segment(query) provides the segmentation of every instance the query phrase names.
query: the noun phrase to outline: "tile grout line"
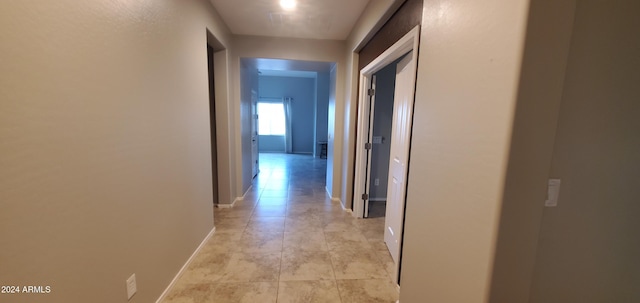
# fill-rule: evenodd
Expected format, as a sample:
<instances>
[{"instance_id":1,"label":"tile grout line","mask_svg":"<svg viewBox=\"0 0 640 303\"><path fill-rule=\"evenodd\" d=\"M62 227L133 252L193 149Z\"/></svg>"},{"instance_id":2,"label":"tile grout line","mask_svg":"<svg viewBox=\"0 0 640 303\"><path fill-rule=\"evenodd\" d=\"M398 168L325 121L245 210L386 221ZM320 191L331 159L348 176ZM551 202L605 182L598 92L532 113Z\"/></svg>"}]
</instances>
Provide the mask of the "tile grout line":
<instances>
[{"instance_id":1,"label":"tile grout line","mask_svg":"<svg viewBox=\"0 0 640 303\"><path fill-rule=\"evenodd\" d=\"M340 302L343 302L342 295L339 287L337 282L338 280L335 271L335 267L332 256L331 255L331 250L326 239L326 233L323 228L323 235L325 239L325 243L327 246L327 253L329 254L329 258L331 263L332 271L334 278L334 284L338 293L339 299L340 297Z\"/></svg>"},{"instance_id":2,"label":"tile grout line","mask_svg":"<svg viewBox=\"0 0 640 303\"><path fill-rule=\"evenodd\" d=\"M278 182L280 178L272 178L269 174L268 178L263 186L256 186L258 190L257 198L252 206L249 218L241 233L245 234L248 231L252 221L258 218L258 207L264 199L271 198L280 199L285 199L284 204L279 204L280 208L284 208L283 223L283 231L281 235L282 238L277 281L276 297L275 299L278 303L280 286L282 282L281 278L283 266L283 261L285 245L284 241L287 227L293 222L289 220L300 216L289 215L289 211L293 210L295 205L304 205L308 202L315 205L319 203L324 203L319 198L317 202L315 195L308 197L302 191L299 196L295 194L297 189L308 190L323 192L323 196L326 196L324 188L310 188L305 183L299 188L289 183L285 197L262 197L267 189L269 182ZM323 241L327 248L327 252L331 266L332 278L335 288L338 292L339 300L343 301L342 297L348 293L343 294L338 287L336 271L336 265L331 255L332 251L329 247L326 237L327 232L324 228L324 221L320 229L324 238ZM384 263L380 256L376 254L373 260L383 266L384 273L389 274L384 267ZM297 162L292 165L288 165L285 169L290 170L296 168ZM284 178L288 180L296 176L292 173L290 173ZM371 247L371 251L375 253L372 245L366 236L364 238ZM327 209L325 204L321 214L327 214ZM356 226L356 230L362 233L362 226ZM278 196L276 192L270 190L269 195L273 195ZM306 180L320 183L321 179L314 180ZM255 181L256 185L259 182ZM264 181L260 181L262 184ZM288 167L293 166L294 168Z\"/></svg>"},{"instance_id":3,"label":"tile grout line","mask_svg":"<svg viewBox=\"0 0 640 303\"><path fill-rule=\"evenodd\" d=\"M284 236L286 225L286 216L283 222L283 228L281 246L280 257L279 268L277 285L276 292L276 303L278 302L279 297L280 283L280 279L282 271L283 256L284 250Z\"/></svg>"}]
</instances>

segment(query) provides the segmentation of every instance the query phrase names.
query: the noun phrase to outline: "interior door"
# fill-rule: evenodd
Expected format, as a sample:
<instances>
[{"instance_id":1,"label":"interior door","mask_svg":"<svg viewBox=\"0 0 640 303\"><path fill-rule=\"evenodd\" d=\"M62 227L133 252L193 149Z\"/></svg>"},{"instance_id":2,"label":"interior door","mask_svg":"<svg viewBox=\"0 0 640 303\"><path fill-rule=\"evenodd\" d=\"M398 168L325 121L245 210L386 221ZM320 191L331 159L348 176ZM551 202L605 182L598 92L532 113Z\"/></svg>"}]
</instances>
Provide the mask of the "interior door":
<instances>
[{"instance_id":1,"label":"interior door","mask_svg":"<svg viewBox=\"0 0 640 303\"><path fill-rule=\"evenodd\" d=\"M396 265L399 264L399 259L402 235L406 189L406 181L412 118L413 105L415 86L416 64L411 51L407 56L398 63L396 71L396 84L394 94L393 125L392 127L388 190L386 211L385 218L385 228L384 239L387 246Z\"/></svg>"},{"instance_id":2,"label":"interior door","mask_svg":"<svg viewBox=\"0 0 640 303\"><path fill-rule=\"evenodd\" d=\"M257 92L252 90L251 103L251 115L252 119L251 126L251 137L252 143L251 147L252 161L252 177L256 177L259 171L259 162L258 139L258 120L257 107L258 97Z\"/></svg>"},{"instance_id":3,"label":"interior door","mask_svg":"<svg viewBox=\"0 0 640 303\"><path fill-rule=\"evenodd\" d=\"M367 132L367 142L365 146L366 159L365 174L364 194L363 198L365 203L364 208L364 212L363 217L365 218L369 217L370 188L371 174L371 167L372 141L374 116L375 100L376 78L374 74L371 79L371 86L368 91L369 99L368 123Z\"/></svg>"}]
</instances>

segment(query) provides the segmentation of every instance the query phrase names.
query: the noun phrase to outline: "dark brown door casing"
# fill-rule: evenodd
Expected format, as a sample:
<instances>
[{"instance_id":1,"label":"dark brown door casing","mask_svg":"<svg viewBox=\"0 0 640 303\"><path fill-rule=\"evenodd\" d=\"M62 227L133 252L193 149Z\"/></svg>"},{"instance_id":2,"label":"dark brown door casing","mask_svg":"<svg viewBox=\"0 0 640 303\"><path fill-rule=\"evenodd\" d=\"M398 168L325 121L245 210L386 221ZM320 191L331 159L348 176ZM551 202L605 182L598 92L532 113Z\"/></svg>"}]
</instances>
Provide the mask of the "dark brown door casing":
<instances>
[{"instance_id":1,"label":"dark brown door casing","mask_svg":"<svg viewBox=\"0 0 640 303\"><path fill-rule=\"evenodd\" d=\"M407 0L394 14L385 24L359 52L359 57L358 68L360 70L370 63L381 54L416 26L421 24L422 18L423 0Z\"/></svg>"}]
</instances>

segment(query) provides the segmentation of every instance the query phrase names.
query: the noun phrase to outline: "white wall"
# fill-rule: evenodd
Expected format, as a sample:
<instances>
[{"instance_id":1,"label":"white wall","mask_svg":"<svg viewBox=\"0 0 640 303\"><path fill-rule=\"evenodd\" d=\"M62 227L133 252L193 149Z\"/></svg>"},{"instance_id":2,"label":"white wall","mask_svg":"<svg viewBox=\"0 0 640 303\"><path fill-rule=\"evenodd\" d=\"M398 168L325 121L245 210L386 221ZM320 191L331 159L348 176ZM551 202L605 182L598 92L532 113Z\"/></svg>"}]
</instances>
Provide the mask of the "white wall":
<instances>
[{"instance_id":1,"label":"white wall","mask_svg":"<svg viewBox=\"0 0 640 303\"><path fill-rule=\"evenodd\" d=\"M51 294L0 296L3 302L126 302L125 279L135 272L139 292L128 302L154 302L195 249L213 227L213 210L206 33L207 27L225 46L230 42L228 31L207 1L4 1L0 3L0 55L2 62L0 73L0 219L0 279L3 285L50 285Z\"/></svg>"},{"instance_id":2,"label":"white wall","mask_svg":"<svg viewBox=\"0 0 640 303\"><path fill-rule=\"evenodd\" d=\"M423 13L408 184L400 298L400 302L484 302L488 300L494 253L514 114L527 16L528 0L514 0L464 1L460 0L433 1L425 0Z\"/></svg>"}]
</instances>

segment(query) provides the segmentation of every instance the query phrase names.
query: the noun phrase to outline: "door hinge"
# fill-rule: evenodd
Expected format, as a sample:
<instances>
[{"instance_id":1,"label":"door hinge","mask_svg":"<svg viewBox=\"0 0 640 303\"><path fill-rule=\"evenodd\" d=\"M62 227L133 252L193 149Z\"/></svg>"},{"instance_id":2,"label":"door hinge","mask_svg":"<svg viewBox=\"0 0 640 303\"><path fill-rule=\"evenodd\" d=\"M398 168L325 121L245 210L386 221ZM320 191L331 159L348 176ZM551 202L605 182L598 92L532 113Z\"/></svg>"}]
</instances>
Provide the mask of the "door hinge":
<instances>
[{"instance_id":1,"label":"door hinge","mask_svg":"<svg viewBox=\"0 0 640 303\"><path fill-rule=\"evenodd\" d=\"M363 195L362 193L362 200L368 200L368 194L364 193Z\"/></svg>"},{"instance_id":2,"label":"door hinge","mask_svg":"<svg viewBox=\"0 0 640 303\"><path fill-rule=\"evenodd\" d=\"M369 97L370 96L374 96L375 94L375 89L368 89L367 93Z\"/></svg>"},{"instance_id":3,"label":"door hinge","mask_svg":"<svg viewBox=\"0 0 640 303\"><path fill-rule=\"evenodd\" d=\"M372 143L365 143L365 147L364 145L365 150L371 150L372 148Z\"/></svg>"}]
</instances>

